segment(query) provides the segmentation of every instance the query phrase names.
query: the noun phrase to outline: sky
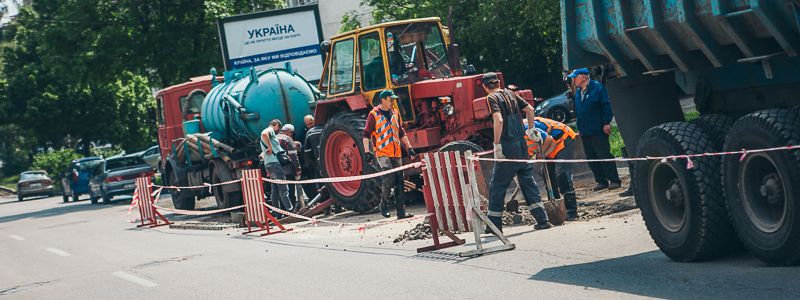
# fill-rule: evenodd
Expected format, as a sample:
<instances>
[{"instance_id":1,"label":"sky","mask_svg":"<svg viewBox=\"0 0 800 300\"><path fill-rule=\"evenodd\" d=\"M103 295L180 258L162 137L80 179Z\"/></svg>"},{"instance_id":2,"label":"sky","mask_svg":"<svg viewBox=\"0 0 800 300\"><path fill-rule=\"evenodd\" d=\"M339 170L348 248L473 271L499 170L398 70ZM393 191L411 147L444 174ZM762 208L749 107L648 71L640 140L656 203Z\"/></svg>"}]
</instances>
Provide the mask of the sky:
<instances>
[{"instance_id":1,"label":"sky","mask_svg":"<svg viewBox=\"0 0 800 300\"><path fill-rule=\"evenodd\" d=\"M0 8L4 8L6 12L0 20L0 26L4 25L9 22L10 22L11 18L17 14L19 10L19 8L22 4L23 0L0 0Z\"/></svg>"}]
</instances>

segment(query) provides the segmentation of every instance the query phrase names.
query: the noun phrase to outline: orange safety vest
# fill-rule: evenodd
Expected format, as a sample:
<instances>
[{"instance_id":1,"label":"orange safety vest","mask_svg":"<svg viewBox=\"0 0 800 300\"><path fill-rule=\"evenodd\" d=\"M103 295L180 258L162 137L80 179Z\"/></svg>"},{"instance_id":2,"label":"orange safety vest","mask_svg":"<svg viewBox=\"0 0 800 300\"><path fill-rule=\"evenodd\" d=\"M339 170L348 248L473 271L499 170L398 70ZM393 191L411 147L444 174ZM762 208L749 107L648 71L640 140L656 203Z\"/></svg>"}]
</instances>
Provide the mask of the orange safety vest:
<instances>
[{"instance_id":1,"label":"orange safety vest","mask_svg":"<svg viewBox=\"0 0 800 300\"><path fill-rule=\"evenodd\" d=\"M393 109L391 119L385 118L382 114L377 111L381 108L376 106L370 113L374 118L375 122L375 129L372 134L372 138L374 142L374 151L376 156L381 157L391 157L396 158L401 157L401 147L399 135L400 129L397 117L399 114L397 110Z\"/></svg>"},{"instance_id":2,"label":"orange safety vest","mask_svg":"<svg viewBox=\"0 0 800 300\"><path fill-rule=\"evenodd\" d=\"M553 130L557 129L562 131L563 133L559 140L551 140L556 144L551 152L545 157L554 159L560 151L564 149L566 139L569 138L574 140L577 135L573 129L565 124L550 119L539 117L535 117L535 121L539 121L547 126L546 132L549 136ZM535 143L526 135L525 137L529 155L533 157L538 147L539 146ZM551 142L546 140L545 143Z\"/></svg>"}]
</instances>

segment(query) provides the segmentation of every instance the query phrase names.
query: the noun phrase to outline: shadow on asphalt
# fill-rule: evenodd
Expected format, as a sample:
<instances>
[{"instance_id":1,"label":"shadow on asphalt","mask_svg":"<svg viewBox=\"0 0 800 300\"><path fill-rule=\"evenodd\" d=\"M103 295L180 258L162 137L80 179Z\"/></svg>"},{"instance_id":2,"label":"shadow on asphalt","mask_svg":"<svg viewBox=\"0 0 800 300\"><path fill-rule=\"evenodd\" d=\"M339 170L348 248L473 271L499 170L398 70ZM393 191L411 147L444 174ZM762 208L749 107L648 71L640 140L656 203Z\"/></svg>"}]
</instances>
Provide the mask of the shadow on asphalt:
<instances>
[{"instance_id":1,"label":"shadow on asphalt","mask_svg":"<svg viewBox=\"0 0 800 300\"><path fill-rule=\"evenodd\" d=\"M93 205L89 203L88 199L80 200L76 203L76 202L63 203L59 197L58 200L58 206L38 211L29 212L13 215L4 216L0 217L0 223L5 223L30 218L44 218L63 215L76 212L89 211L110 207L130 204L131 197L121 197L116 199L115 199L109 204L101 204ZM28 200L21 202L7 202L22 204Z\"/></svg>"},{"instance_id":2,"label":"shadow on asphalt","mask_svg":"<svg viewBox=\"0 0 800 300\"><path fill-rule=\"evenodd\" d=\"M673 299L710 298L718 298L733 294L746 298L758 297L767 299L778 298L800 298L800 287L796 283L798 267L769 267L744 252L709 262L685 263L674 262L657 250L639 254L588 263L547 268L533 275L529 279L619 292L649 297ZM740 294L736 291L747 291L752 294Z\"/></svg>"}]
</instances>

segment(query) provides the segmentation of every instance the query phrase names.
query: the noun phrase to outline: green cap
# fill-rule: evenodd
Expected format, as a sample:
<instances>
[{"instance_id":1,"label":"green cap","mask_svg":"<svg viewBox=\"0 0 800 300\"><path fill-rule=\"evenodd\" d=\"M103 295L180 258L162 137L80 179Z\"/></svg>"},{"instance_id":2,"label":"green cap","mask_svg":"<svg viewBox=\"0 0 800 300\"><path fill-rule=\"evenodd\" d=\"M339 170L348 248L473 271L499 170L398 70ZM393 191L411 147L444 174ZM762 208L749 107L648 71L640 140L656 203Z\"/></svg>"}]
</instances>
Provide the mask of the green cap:
<instances>
[{"instance_id":1,"label":"green cap","mask_svg":"<svg viewBox=\"0 0 800 300\"><path fill-rule=\"evenodd\" d=\"M391 90L387 90L380 91L379 98L382 99L386 97L390 97L394 99L400 98Z\"/></svg>"}]
</instances>

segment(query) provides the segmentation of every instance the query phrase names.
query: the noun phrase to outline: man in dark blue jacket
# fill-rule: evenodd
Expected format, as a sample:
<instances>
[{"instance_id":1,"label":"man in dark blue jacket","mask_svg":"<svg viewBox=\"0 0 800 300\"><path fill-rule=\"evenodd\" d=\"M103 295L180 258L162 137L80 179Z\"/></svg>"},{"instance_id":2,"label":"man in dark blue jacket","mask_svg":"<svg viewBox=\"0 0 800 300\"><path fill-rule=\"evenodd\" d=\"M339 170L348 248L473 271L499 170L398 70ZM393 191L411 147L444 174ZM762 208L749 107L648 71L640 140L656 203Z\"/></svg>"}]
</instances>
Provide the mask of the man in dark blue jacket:
<instances>
[{"instance_id":1,"label":"man in dark blue jacket","mask_svg":"<svg viewBox=\"0 0 800 300\"><path fill-rule=\"evenodd\" d=\"M582 140L585 153L588 159L608 159L613 158L610 152L609 136L611 132L610 123L613 117L611 106L607 90L598 82L589 78L589 69L583 68L574 70L568 77L572 79L576 89L573 100L577 117L577 124L580 136ZM622 185L614 162L590 162L589 166L593 173L597 186L592 190L597 191L605 189L616 189Z\"/></svg>"}]
</instances>

